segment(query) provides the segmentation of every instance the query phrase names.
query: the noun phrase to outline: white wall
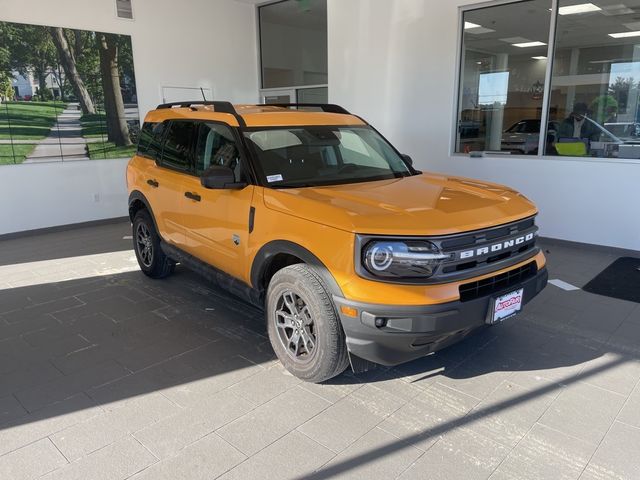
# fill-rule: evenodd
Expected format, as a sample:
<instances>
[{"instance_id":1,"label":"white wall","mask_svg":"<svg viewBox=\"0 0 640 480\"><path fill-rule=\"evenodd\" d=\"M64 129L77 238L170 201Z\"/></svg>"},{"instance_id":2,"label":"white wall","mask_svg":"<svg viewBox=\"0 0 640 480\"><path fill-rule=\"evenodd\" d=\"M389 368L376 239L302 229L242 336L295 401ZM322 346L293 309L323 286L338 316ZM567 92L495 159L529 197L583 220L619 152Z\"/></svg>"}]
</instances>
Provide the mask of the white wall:
<instances>
[{"instance_id":1,"label":"white wall","mask_svg":"<svg viewBox=\"0 0 640 480\"><path fill-rule=\"evenodd\" d=\"M418 168L485 179L508 184L518 189L534 201L540 209L539 222L542 236L640 250L640 162L628 163L605 160L578 161L568 159L508 158L471 158L449 154L452 143L458 36L458 6L481 2L472 0L328 0L329 58L329 97L331 102L340 104L370 121L401 150L411 155Z\"/></svg>"},{"instance_id":2,"label":"white wall","mask_svg":"<svg viewBox=\"0 0 640 480\"><path fill-rule=\"evenodd\" d=\"M0 20L43 25L50 25L131 35L139 105L142 114L161 102L160 86L200 86L212 88L216 99L237 102L256 102L258 98L258 75L255 6L230 0L137 0L133 2L135 20L118 19L115 14L115 0L33 0L26 9L25 3L18 0L0 0ZM127 215L127 198L124 180L126 160L30 165L0 166L0 234L122 216Z\"/></svg>"}]
</instances>

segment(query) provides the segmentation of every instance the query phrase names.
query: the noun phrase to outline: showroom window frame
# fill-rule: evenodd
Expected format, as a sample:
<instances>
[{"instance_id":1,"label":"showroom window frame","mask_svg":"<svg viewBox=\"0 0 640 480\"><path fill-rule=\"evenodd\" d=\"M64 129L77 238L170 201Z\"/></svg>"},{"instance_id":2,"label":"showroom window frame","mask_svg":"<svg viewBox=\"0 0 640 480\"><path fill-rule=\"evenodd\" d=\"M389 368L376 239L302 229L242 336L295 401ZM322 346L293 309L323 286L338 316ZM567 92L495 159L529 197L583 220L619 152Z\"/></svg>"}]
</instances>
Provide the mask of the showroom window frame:
<instances>
[{"instance_id":1,"label":"showroom window frame","mask_svg":"<svg viewBox=\"0 0 640 480\"><path fill-rule=\"evenodd\" d=\"M259 76L259 87L258 91L259 99L259 103L264 103L264 98L270 93L290 90L294 92L295 98L290 99L292 103L298 103L299 94L299 90L322 88L329 88L328 80L325 84L302 85L294 85L278 87L264 87L263 53L262 42L262 29L260 11L261 8L285 2L290 0L265 0L255 5L256 43L257 41L257 60ZM327 43L328 41L328 30L327 28ZM328 43L327 50L328 52Z\"/></svg>"},{"instance_id":2,"label":"showroom window frame","mask_svg":"<svg viewBox=\"0 0 640 480\"><path fill-rule=\"evenodd\" d=\"M530 160L535 159L600 163L640 164L640 159L630 159L591 157L554 156L545 154L546 133L547 133L551 95L552 79L556 48L556 37L559 14L559 6L560 0L551 0L551 9L547 55L547 62L542 103L541 124L541 131L539 136L538 151L537 155L515 155L507 153L502 153L482 151L478 153L476 158L489 158L496 159L509 158ZM474 4L459 6L458 11L458 20L456 52L456 72L454 85L455 91L455 96L450 145L450 157L471 158L471 154L457 152L460 108L462 101L461 82L464 69L462 62L464 58L464 16L466 12L492 7L522 3L528 0L490 0Z\"/></svg>"}]
</instances>

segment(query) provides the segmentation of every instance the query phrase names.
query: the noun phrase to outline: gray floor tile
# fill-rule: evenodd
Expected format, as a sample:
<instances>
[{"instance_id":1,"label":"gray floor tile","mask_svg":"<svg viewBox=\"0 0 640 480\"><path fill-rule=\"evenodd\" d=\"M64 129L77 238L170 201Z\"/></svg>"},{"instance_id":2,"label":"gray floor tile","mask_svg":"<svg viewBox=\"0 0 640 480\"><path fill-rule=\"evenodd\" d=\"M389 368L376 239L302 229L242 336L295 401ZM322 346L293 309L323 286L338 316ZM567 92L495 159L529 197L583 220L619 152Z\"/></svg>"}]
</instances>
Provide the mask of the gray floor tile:
<instances>
[{"instance_id":1,"label":"gray floor tile","mask_svg":"<svg viewBox=\"0 0 640 480\"><path fill-rule=\"evenodd\" d=\"M146 449L132 437L127 437L121 440L63 467L58 469L43 477L43 480L124 480L157 462L156 458Z\"/></svg>"},{"instance_id":2,"label":"gray floor tile","mask_svg":"<svg viewBox=\"0 0 640 480\"><path fill-rule=\"evenodd\" d=\"M380 428L403 440L407 441L421 449L426 451L444 434L457 428L468 413L478 403L477 399L442 385L435 384L407 403L379 424Z\"/></svg>"},{"instance_id":3,"label":"gray floor tile","mask_svg":"<svg viewBox=\"0 0 640 480\"><path fill-rule=\"evenodd\" d=\"M256 478L263 480L279 480L309 478L312 472L331 459L334 455L333 453L302 434L294 430L251 457L219 478L222 480L230 480L234 479L241 480Z\"/></svg>"},{"instance_id":4,"label":"gray floor tile","mask_svg":"<svg viewBox=\"0 0 640 480\"><path fill-rule=\"evenodd\" d=\"M302 382L302 381L290 374L280 363L268 368L230 387L233 392L244 399L257 405L265 403Z\"/></svg>"},{"instance_id":5,"label":"gray floor tile","mask_svg":"<svg viewBox=\"0 0 640 480\"><path fill-rule=\"evenodd\" d=\"M301 432L332 451L339 453L382 421L388 416L403 405L405 401L394 395L370 385L365 385L347 397L336 403L298 428Z\"/></svg>"},{"instance_id":6,"label":"gray floor tile","mask_svg":"<svg viewBox=\"0 0 640 480\"><path fill-rule=\"evenodd\" d=\"M470 480L478 480L487 479L495 469L509 453L509 449L502 445L472 431L462 428L446 434L399 477L401 480L418 479L441 480L461 479Z\"/></svg>"},{"instance_id":7,"label":"gray floor tile","mask_svg":"<svg viewBox=\"0 0 640 480\"><path fill-rule=\"evenodd\" d=\"M45 438L36 442L0 457L0 478L4 479L19 480L28 480L39 477L68 463L66 460L49 440Z\"/></svg>"},{"instance_id":8,"label":"gray floor tile","mask_svg":"<svg viewBox=\"0 0 640 480\"><path fill-rule=\"evenodd\" d=\"M252 455L305 422L330 406L329 402L297 386L270 401L264 404L235 421L217 430L220 436L247 455Z\"/></svg>"},{"instance_id":9,"label":"gray floor tile","mask_svg":"<svg viewBox=\"0 0 640 480\"><path fill-rule=\"evenodd\" d=\"M640 443L640 429L615 422L591 459L581 479L592 479L596 480L613 479L635 479L640 478L640 457L639 453Z\"/></svg>"},{"instance_id":10,"label":"gray floor tile","mask_svg":"<svg viewBox=\"0 0 640 480\"><path fill-rule=\"evenodd\" d=\"M215 478L231 469L246 459L245 455L240 452L216 434L212 433L189 445L175 455L152 465L133 477L132 480L209 480Z\"/></svg>"},{"instance_id":11,"label":"gray floor tile","mask_svg":"<svg viewBox=\"0 0 640 480\"><path fill-rule=\"evenodd\" d=\"M595 450L595 446L541 425L536 425L515 448L499 466L495 474L490 477L491 479L504 478L524 480L552 479L557 480L574 480L578 478Z\"/></svg>"},{"instance_id":12,"label":"gray floor tile","mask_svg":"<svg viewBox=\"0 0 640 480\"><path fill-rule=\"evenodd\" d=\"M628 398L624 406L620 412L617 419L622 422L635 427L640 428L640 384L637 384L635 389Z\"/></svg>"},{"instance_id":13,"label":"gray floor tile","mask_svg":"<svg viewBox=\"0 0 640 480\"><path fill-rule=\"evenodd\" d=\"M70 461L74 461L115 442L162 419L175 414L179 411L179 407L158 393L154 393L143 397L138 397L121 406L117 409L92 418L49 436L57 447Z\"/></svg>"},{"instance_id":14,"label":"gray floor tile","mask_svg":"<svg viewBox=\"0 0 640 480\"><path fill-rule=\"evenodd\" d=\"M129 372L122 366L114 361L107 361L89 370L85 370L68 376L63 376L42 385L39 385L26 390L18 391L15 395L24 407L29 411L33 411L48 405L72 396L83 391L90 389L92 387L101 385L127 375Z\"/></svg>"},{"instance_id":15,"label":"gray floor tile","mask_svg":"<svg viewBox=\"0 0 640 480\"><path fill-rule=\"evenodd\" d=\"M211 396L199 403L188 407L171 416L162 419L141 430L136 431L134 436L156 456L162 459L169 457L185 447L195 442L221 427L249 412L254 407L251 403L233 394L228 389Z\"/></svg>"},{"instance_id":16,"label":"gray floor tile","mask_svg":"<svg viewBox=\"0 0 640 480\"><path fill-rule=\"evenodd\" d=\"M505 381L481 403L473 409L465 420L464 428L483 436L492 441L510 448L514 447L527 433L550 406L559 392L550 392L524 388L509 381Z\"/></svg>"},{"instance_id":17,"label":"gray floor tile","mask_svg":"<svg viewBox=\"0 0 640 480\"><path fill-rule=\"evenodd\" d=\"M592 360L584 363L583 374L590 374L584 380L585 383L596 386L627 396L631 393L636 384L640 379L640 359L627 355L616 353L607 352Z\"/></svg>"},{"instance_id":18,"label":"gray floor tile","mask_svg":"<svg viewBox=\"0 0 640 480\"><path fill-rule=\"evenodd\" d=\"M0 455L7 453L46 437L81 422L102 414L103 410L84 394L80 394L38 411L13 420L0 429Z\"/></svg>"},{"instance_id":19,"label":"gray floor tile","mask_svg":"<svg viewBox=\"0 0 640 480\"><path fill-rule=\"evenodd\" d=\"M0 398L0 428L5 424L17 418L22 417L28 413L17 400L14 396L7 396Z\"/></svg>"},{"instance_id":20,"label":"gray floor tile","mask_svg":"<svg viewBox=\"0 0 640 480\"><path fill-rule=\"evenodd\" d=\"M310 478L352 479L373 480L378 479L382 480L396 478L418 459L422 455L422 451L406 443L387 432L378 428L374 428L333 459Z\"/></svg>"},{"instance_id":21,"label":"gray floor tile","mask_svg":"<svg viewBox=\"0 0 640 480\"><path fill-rule=\"evenodd\" d=\"M577 383L564 388L562 392L541 418L539 423L591 444L596 445L600 442L625 402L627 397L583 383Z\"/></svg>"}]
</instances>

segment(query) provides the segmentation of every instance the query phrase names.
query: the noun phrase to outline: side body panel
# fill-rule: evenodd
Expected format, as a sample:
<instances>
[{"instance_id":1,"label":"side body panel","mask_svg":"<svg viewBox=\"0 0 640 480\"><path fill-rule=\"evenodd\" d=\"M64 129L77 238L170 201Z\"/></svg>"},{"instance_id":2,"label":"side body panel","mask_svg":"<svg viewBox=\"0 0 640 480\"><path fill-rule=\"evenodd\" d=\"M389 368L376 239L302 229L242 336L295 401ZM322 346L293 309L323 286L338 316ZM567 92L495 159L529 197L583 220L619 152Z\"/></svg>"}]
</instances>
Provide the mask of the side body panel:
<instances>
[{"instance_id":1,"label":"side body panel","mask_svg":"<svg viewBox=\"0 0 640 480\"><path fill-rule=\"evenodd\" d=\"M185 175L184 182L185 190L199 195L201 199L197 201L182 196L180 203L181 216L179 220L185 231L185 241L184 250L210 265L248 283L245 273L248 267L247 249L249 242L249 215L255 187L250 185L240 190L231 189L227 190L209 189L202 187L198 177Z\"/></svg>"}]
</instances>

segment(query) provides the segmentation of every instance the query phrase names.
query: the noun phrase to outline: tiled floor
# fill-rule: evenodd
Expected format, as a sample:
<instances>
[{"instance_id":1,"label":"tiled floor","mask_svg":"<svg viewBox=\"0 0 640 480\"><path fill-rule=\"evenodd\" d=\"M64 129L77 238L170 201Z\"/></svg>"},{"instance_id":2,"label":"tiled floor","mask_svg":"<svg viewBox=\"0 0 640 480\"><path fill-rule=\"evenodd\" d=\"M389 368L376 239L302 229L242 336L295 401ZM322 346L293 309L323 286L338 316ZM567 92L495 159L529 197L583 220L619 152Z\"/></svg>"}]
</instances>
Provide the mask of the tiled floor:
<instances>
[{"instance_id":1,"label":"tiled floor","mask_svg":"<svg viewBox=\"0 0 640 480\"><path fill-rule=\"evenodd\" d=\"M129 225L117 224L0 242L0 479L261 479L352 478L375 479L639 479L640 471L640 305L550 286L520 316L430 357L392 369L379 369L357 377L347 373L325 385L304 384L286 373L275 360L267 340L261 313L204 283L199 277L181 268L167 281L150 281L139 272L130 249ZM580 286L614 260L615 256L546 243L551 277Z\"/></svg>"}]
</instances>

